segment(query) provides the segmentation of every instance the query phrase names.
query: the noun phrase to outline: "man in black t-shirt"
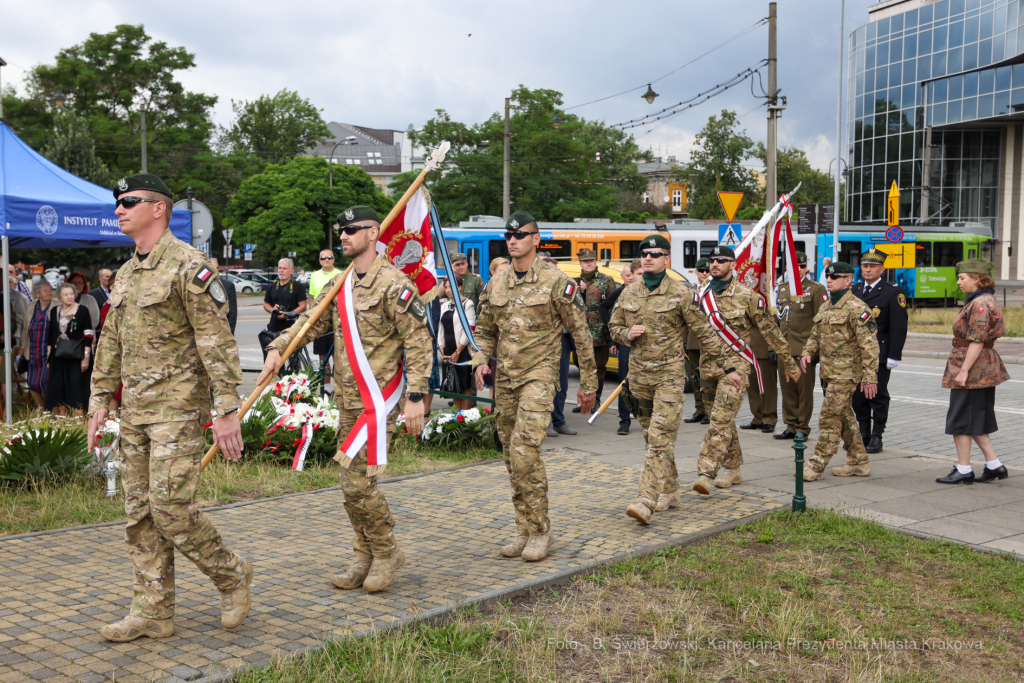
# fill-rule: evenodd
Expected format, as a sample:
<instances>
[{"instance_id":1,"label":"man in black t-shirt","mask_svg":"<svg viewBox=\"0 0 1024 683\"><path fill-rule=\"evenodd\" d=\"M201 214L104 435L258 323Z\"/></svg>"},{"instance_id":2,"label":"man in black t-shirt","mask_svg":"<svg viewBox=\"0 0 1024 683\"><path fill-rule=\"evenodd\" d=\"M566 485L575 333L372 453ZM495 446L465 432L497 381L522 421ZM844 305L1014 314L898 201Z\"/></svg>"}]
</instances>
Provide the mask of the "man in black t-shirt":
<instances>
[{"instance_id":1,"label":"man in black t-shirt","mask_svg":"<svg viewBox=\"0 0 1024 683\"><path fill-rule=\"evenodd\" d=\"M292 278L294 266L290 258L281 258L277 265L279 280L271 285L266 292L263 306L265 311L272 314L267 329L271 332L278 332L288 329L294 322L285 318L282 312L305 312L307 305L307 295L305 286Z\"/></svg>"}]
</instances>

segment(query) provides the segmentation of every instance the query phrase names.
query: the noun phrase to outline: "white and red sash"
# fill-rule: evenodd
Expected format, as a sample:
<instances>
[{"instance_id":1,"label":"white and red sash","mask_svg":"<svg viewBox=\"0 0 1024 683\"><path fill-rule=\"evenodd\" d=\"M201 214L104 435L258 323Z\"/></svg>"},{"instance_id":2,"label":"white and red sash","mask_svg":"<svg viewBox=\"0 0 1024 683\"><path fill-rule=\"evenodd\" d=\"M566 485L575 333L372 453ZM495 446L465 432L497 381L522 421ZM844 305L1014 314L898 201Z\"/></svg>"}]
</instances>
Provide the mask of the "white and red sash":
<instances>
[{"instance_id":1,"label":"white and red sash","mask_svg":"<svg viewBox=\"0 0 1024 683\"><path fill-rule=\"evenodd\" d=\"M744 360L753 366L758 384L759 392L763 395L764 389L761 372L755 356L749 345L727 324L724 317L719 308L709 280L702 289L699 294L700 305L710 324L726 344ZM763 305L763 300L758 304Z\"/></svg>"},{"instance_id":2,"label":"white and red sash","mask_svg":"<svg viewBox=\"0 0 1024 683\"><path fill-rule=\"evenodd\" d=\"M367 466L369 475L382 470L387 463L387 419L399 401L404 389L404 362L396 374L382 390L378 385L361 342L353 301L353 271L346 280L338 298L338 303L347 359L354 376L364 408L356 423L342 444L341 450L349 459L341 464L346 467L365 444L367 448Z\"/></svg>"}]
</instances>

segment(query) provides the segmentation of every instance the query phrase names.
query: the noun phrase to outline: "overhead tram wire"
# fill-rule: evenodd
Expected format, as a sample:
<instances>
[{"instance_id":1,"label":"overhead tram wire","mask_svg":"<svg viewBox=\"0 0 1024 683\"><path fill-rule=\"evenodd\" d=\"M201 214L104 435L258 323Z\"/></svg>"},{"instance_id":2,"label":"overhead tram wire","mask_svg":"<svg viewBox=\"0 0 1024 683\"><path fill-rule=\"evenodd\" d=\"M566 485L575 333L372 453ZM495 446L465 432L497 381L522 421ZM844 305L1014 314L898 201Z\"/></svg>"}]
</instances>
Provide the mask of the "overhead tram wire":
<instances>
[{"instance_id":1,"label":"overhead tram wire","mask_svg":"<svg viewBox=\"0 0 1024 683\"><path fill-rule=\"evenodd\" d=\"M660 81L714 52L743 37L760 26L769 22L766 16L749 27L684 64L656 79L644 84L619 93L581 104L565 108L561 111L567 111L610 99L641 89L649 85Z\"/></svg>"}]
</instances>

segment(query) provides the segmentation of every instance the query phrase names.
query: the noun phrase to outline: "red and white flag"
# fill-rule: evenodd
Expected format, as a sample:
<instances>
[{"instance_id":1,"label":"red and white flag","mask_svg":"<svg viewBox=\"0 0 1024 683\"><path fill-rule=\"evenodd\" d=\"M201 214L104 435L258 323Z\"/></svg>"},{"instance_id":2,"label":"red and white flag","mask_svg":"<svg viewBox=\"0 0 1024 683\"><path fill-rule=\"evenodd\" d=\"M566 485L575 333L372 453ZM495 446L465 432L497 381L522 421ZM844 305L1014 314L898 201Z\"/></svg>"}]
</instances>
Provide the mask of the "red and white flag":
<instances>
[{"instance_id":1,"label":"red and white flag","mask_svg":"<svg viewBox=\"0 0 1024 683\"><path fill-rule=\"evenodd\" d=\"M437 285L437 278L434 268L434 257L431 233L430 210L430 196L426 188L420 188L398 214L385 231L380 235L376 250L410 277L416 284L421 295Z\"/></svg>"},{"instance_id":2,"label":"red and white flag","mask_svg":"<svg viewBox=\"0 0 1024 683\"><path fill-rule=\"evenodd\" d=\"M790 221L793 208L787 196L783 195L778 213L767 212L760 222L744 238L736 251L736 269L739 282L761 294L768 301L772 315L777 315L776 266L780 249L785 253L786 268L793 296L803 296L802 284L796 260L796 254Z\"/></svg>"}]
</instances>

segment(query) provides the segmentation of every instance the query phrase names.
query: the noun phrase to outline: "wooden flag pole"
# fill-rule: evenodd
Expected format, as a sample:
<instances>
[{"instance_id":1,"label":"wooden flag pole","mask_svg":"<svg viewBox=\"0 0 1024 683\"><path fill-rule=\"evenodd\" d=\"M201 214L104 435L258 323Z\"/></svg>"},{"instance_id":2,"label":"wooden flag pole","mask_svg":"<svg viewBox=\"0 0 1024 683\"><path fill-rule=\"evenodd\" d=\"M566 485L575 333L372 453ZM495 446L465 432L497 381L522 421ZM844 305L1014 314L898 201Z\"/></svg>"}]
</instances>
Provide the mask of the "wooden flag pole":
<instances>
[{"instance_id":1,"label":"wooden flag pole","mask_svg":"<svg viewBox=\"0 0 1024 683\"><path fill-rule=\"evenodd\" d=\"M588 424L593 424L611 405L619 396L623 390L626 381L623 380L592 416L588 419Z\"/></svg>"},{"instance_id":2,"label":"wooden flag pole","mask_svg":"<svg viewBox=\"0 0 1024 683\"><path fill-rule=\"evenodd\" d=\"M350 264L340 277L335 277L329 293L311 313L298 333L294 336L281 357L282 365L299 346L300 341L312 326L335 301L354 265ZM388 214L380 226L380 233L383 233L402 209L420 188L429 172L438 168L450 146L446 140L432 153L425 163L425 167ZM262 391L275 379L271 377L258 384L249 397L239 409L238 415L240 421L264 392ZM201 470L205 469L220 449L218 445L213 445L204 456L201 463Z\"/></svg>"}]
</instances>

